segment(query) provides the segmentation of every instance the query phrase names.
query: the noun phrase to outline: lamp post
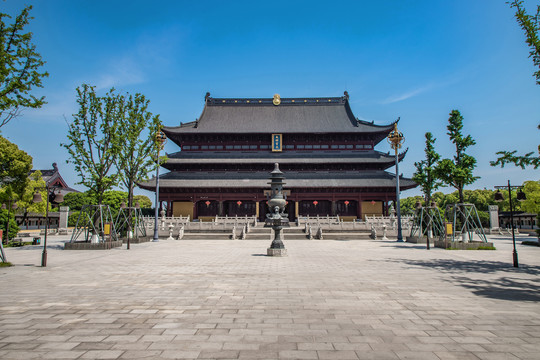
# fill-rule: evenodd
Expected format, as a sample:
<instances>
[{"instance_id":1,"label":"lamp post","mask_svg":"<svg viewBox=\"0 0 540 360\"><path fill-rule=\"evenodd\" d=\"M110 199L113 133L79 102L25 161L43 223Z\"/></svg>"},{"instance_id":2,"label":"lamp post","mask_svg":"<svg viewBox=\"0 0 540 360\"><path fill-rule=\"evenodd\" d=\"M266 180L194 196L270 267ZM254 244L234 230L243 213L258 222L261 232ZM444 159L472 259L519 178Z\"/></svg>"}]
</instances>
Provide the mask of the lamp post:
<instances>
[{"instance_id":1,"label":"lamp post","mask_svg":"<svg viewBox=\"0 0 540 360\"><path fill-rule=\"evenodd\" d=\"M269 185L271 185L271 195L269 196L268 205L271 211L266 216L267 220L266 221L265 226L270 226L274 231L274 238L269 249L267 249L267 256L274 256L279 257L286 256L287 252L281 239L281 232L287 216L284 212L285 207L287 202L285 194L283 192L283 186L285 177L279 168L279 164L275 162L275 167L271 174Z\"/></svg>"},{"instance_id":2,"label":"lamp post","mask_svg":"<svg viewBox=\"0 0 540 360\"><path fill-rule=\"evenodd\" d=\"M519 267L518 260L518 256L516 248L515 237L515 231L513 215L514 210L512 204L512 192L511 194L512 189L519 189L517 196L517 200L521 201L526 200L525 194L522 190L523 186L511 186L509 179L507 186L495 186L494 188L498 189L494 196L496 201L500 202L504 199L503 195L500 191L500 189L508 188L509 197L509 201L511 221L512 232L513 246L513 267Z\"/></svg>"},{"instance_id":3,"label":"lamp post","mask_svg":"<svg viewBox=\"0 0 540 360\"><path fill-rule=\"evenodd\" d=\"M51 198L51 202L53 202L56 204L63 202L63 196L61 193L55 194L54 191L60 187L54 186L49 186L48 184L44 187L37 187L33 189L36 191L33 196L33 202L38 203L42 201L41 193L37 192L37 190L46 190L47 194L46 207L46 221L43 248L41 266L46 268L47 264L47 238L49 222L48 215L49 198Z\"/></svg>"},{"instance_id":4,"label":"lamp post","mask_svg":"<svg viewBox=\"0 0 540 360\"><path fill-rule=\"evenodd\" d=\"M398 157L398 150L401 148L404 141L404 137L402 133L398 131L397 127L397 123L395 123L394 128L388 135L387 139L391 146L395 151L395 156L396 178L396 207L398 228L397 241L399 242L403 242L401 221L400 206L400 194L399 175L398 164L399 160Z\"/></svg>"},{"instance_id":5,"label":"lamp post","mask_svg":"<svg viewBox=\"0 0 540 360\"><path fill-rule=\"evenodd\" d=\"M16 203L12 203L13 199L11 198L8 199L8 203L7 207L5 203L3 203L1 208L4 210L7 209L8 211L6 229L6 237L5 235L6 240L5 242L7 246L9 242L10 217L10 211L11 209L15 210L17 207Z\"/></svg>"},{"instance_id":6,"label":"lamp post","mask_svg":"<svg viewBox=\"0 0 540 360\"><path fill-rule=\"evenodd\" d=\"M157 157L156 180L156 187L155 208L155 212L154 231L153 242L159 242L158 227L158 214L159 192L159 169L160 165L159 156L160 151L164 146L167 140L166 136L160 129L156 135L156 141L158 146Z\"/></svg>"}]
</instances>

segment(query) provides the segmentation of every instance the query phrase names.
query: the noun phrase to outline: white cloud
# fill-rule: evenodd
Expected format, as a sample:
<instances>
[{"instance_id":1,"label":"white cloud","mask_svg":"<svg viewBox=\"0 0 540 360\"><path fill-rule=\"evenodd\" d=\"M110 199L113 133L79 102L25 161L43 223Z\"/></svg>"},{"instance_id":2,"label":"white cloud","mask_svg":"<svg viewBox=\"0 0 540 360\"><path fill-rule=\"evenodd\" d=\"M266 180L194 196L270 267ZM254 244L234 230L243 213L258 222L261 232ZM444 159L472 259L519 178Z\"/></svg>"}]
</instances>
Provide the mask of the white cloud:
<instances>
[{"instance_id":1,"label":"white cloud","mask_svg":"<svg viewBox=\"0 0 540 360\"><path fill-rule=\"evenodd\" d=\"M110 61L110 66L107 71L100 75L95 83L96 90L109 89L112 87L117 87L141 83L145 81L146 77L139 63L132 57L128 56L125 56L119 59L114 59Z\"/></svg>"},{"instance_id":2,"label":"white cloud","mask_svg":"<svg viewBox=\"0 0 540 360\"><path fill-rule=\"evenodd\" d=\"M425 86L424 86L404 93L392 96L389 97L380 102L383 104L389 104L402 101L410 98L430 90L431 90L434 86L430 84Z\"/></svg>"},{"instance_id":3,"label":"white cloud","mask_svg":"<svg viewBox=\"0 0 540 360\"><path fill-rule=\"evenodd\" d=\"M95 85L97 90L108 89L112 87L119 87L146 82L151 77L151 73L155 71L164 72L171 66L171 59L175 58L174 53L176 52L181 36L178 29L170 28L166 28L153 33L145 33L138 38L131 48L121 54L111 56L110 60L107 61L108 66L102 74L96 77Z\"/></svg>"}]
</instances>

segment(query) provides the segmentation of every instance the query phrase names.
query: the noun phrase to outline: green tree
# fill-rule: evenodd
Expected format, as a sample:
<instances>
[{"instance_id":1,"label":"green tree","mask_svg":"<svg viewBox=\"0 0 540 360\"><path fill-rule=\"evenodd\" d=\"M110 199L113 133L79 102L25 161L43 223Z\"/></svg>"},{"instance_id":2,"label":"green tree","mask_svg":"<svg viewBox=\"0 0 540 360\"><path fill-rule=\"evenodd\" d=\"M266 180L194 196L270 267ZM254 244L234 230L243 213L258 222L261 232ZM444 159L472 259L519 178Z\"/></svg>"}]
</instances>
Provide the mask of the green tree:
<instances>
[{"instance_id":1,"label":"green tree","mask_svg":"<svg viewBox=\"0 0 540 360\"><path fill-rule=\"evenodd\" d=\"M12 239L16 237L20 229L15 220L14 215L14 211L12 210L10 211L9 212L9 239ZM7 230L8 214L8 210L0 209L0 229L4 231L3 232L4 236L3 235L2 241L6 242L6 237L5 235Z\"/></svg>"},{"instance_id":2,"label":"green tree","mask_svg":"<svg viewBox=\"0 0 540 360\"><path fill-rule=\"evenodd\" d=\"M493 190L481 189L474 190L464 190L464 200L466 203L470 203L474 204L478 211L489 211L489 205L493 205L496 204L494 197L495 192Z\"/></svg>"},{"instance_id":3,"label":"green tree","mask_svg":"<svg viewBox=\"0 0 540 360\"><path fill-rule=\"evenodd\" d=\"M420 202L424 199L420 196L413 196L415 197L410 197L404 198L400 200L400 206L401 214L406 215L411 215L415 214L416 210L416 204L419 200Z\"/></svg>"},{"instance_id":4,"label":"green tree","mask_svg":"<svg viewBox=\"0 0 540 360\"><path fill-rule=\"evenodd\" d=\"M122 146L116 160L117 169L120 174L120 178L126 187L128 192L127 203L128 207L133 207L133 191L136 183L147 179L150 172L154 171L156 166L155 155L158 151L159 144L156 139L156 134L160 129L161 125L158 114L154 116L148 110L149 101L141 93L134 96L130 95L123 99L123 115L120 119L120 124L119 128L122 141Z\"/></svg>"},{"instance_id":5,"label":"green tree","mask_svg":"<svg viewBox=\"0 0 540 360\"><path fill-rule=\"evenodd\" d=\"M536 79L536 83L540 86L540 5L537 6L537 10L535 15L529 15L523 5L523 0L514 0L509 1L510 7L516 9L515 16L518 23L524 31L526 42L530 49L529 56L533 61L536 70L533 75ZM523 155L516 155L517 151L501 151L496 154L501 156L495 161L490 162L491 166L499 166L504 167L505 164L511 163L524 169L527 166L532 166L537 170L540 166L540 145L538 145L538 155L533 151ZM538 128L540 131L540 124Z\"/></svg>"},{"instance_id":6,"label":"green tree","mask_svg":"<svg viewBox=\"0 0 540 360\"><path fill-rule=\"evenodd\" d=\"M540 181L526 181L523 185L523 191L526 196L526 200L516 203L520 203L520 209L523 211L536 214L540 213Z\"/></svg>"},{"instance_id":7,"label":"green tree","mask_svg":"<svg viewBox=\"0 0 540 360\"><path fill-rule=\"evenodd\" d=\"M22 108L40 108L45 102L43 97L37 98L30 93L34 87L42 87L42 78L47 77L49 73L39 70L45 64L32 41L32 33L23 31L31 18L29 13L33 6L28 6L17 16L12 24L5 23L5 19L12 19L8 14L0 13L0 128L19 115Z\"/></svg>"},{"instance_id":8,"label":"green tree","mask_svg":"<svg viewBox=\"0 0 540 360\"><path fill-rule=\"evenodd\" d=\"M25 152L19 149L18 146L12 143L0 135L0 186L4 187L9 186L15 194L20 194L24 189L28 181L28 175L32 167L32 157Z\"/></svg>"},{"instance_id":9,"label":"green tree","mask_svg":"<svg viewBox=\"0 0 540 360\"><path fill-rule=\"evenodd\" d=\"M103 202L104 205L109 205L110 208L116 212L119 210L123 202L124 202L124 204L127 199L128 193L124 191L113 190L111 190L104 193Z\"/></svg>"},{"instance_id":10,"label":"green tree","mask_svg":"<svg viewBox=\"0 0 540 360\"><path fill-rule=\"evenodd\" d=\"M41 171L37 170L29 176L27 184L25 188L18 198L17 203L17 208L16 212L23 214L22 224L24 224L28 215L28 213L32 212L41 214L45 216L46 210L46 201L47 192L45 188L46 184L42 177ZM36 188L41 188L40 192L43 200L39 203L34 203L33 198ZM49 211L51 211L53 206L49 202Z\"/></svg>"},{"instance_id":11,"label":"green tree","mask_svg":"<svg viewBox=\"0 0 540 360\"><path fill-rule=\"evenodd\" d=\"M432 192L436 190L441 184L440 180L436 177L436 169L440 156L435 150L434 145L436 140L430 132L425 133L426 140L425 155L425 159L419 162L415 162L416 171L413 175L412 179L419 184L424 194L426 205L430 205L432 197Z\"/></svg>"},{"instance_id":12,"label":"green tree","mask_svg":"<svg viewBox=\"0 0 540 360\"><path fill-rule=\"evenodd\" d=\"M136 203L138 202L141 209L147 209L152 208L152 201L147 196L143 195L136 195L133 197L133 201Z\"/></svg>"},{"instance_id":13,"label":"green tree","mask_svg":"<svg viewBox=\"0 0 540 360\"><path fill-rule=\"evenodd\" d=\"M453 159L444 159L440 161L436 171L436 176L444 183L457 189L460 203L464 202L463 190L465 186L474 183L479 177L473 176L473 171L476 166L476 159L465 152L468 148L476 143L470 135L464 136L462 132L463 128L463 118L458 110L452 110L449 117L447 129L450 140L454 143L456 150L455 155Z\"/></svg>"},{"instance_id":14,"label":"green tree","mask_svg":"<svg viewBox=\"0 0 540 360\"><path fill-rule=\"evenodd\" d=\"M64 201L61 206L67 206L70 208L70 212L73 211L80 211L83 205L95 205L98 201L88 192L82 192L78 193L72 192L74 193L69 193L64 196Z\"/></svg>"},{"instance_id":15,"label":"green tree","mask_svg":"<svg viewBox=\"0 0 540 360\"><path fill-rule=\"evenodd\" d=\"M96 198L98 204L102 204L105 191L111 189L118 181L119 173L110 173L120 150L119 123L123 110L123 104L122 97L116 94L113 88L103 97L96 96L94 87L85 84L77 88L77 102L79 106L79 113L73 115L73 122L69 125L68 134L69 143L61 144L69 152L70 158L68 162L74 163L75 169L81 179L79 183L87 187Z\"/></svg>"}]
</instances>

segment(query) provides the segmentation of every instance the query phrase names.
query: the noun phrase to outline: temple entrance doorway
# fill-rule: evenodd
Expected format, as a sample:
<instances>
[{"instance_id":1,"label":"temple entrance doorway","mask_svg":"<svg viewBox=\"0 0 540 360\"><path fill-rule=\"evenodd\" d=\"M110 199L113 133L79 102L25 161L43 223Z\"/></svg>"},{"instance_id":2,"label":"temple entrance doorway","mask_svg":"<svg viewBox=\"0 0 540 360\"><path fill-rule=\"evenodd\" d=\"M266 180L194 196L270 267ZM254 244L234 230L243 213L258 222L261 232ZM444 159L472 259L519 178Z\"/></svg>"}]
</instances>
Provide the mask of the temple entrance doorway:
<instances>
[{"instance_id":1,"label":"temple entrance doorway","mask_svg":"<svg viewBox=\"0 0 540 360\"><path fill-rule=\"evenodd\" d=\"M300 201L299 206L299 216L324 216L331 215L331 202L327 200L314 200L312 201Z\"/></svg>"},{"instance_id":2,"label":"temple entrance doorway","mask_svg":"<svg viewBox=\"0 0 540 360\"><path fill-rule=\"evenodd\" d=\"M224 201L224 207L225 215L230 217L239 216L256 216L256 201L247 200L243 201L239 200L237 201Z\"/></svg>"}]
</instances>

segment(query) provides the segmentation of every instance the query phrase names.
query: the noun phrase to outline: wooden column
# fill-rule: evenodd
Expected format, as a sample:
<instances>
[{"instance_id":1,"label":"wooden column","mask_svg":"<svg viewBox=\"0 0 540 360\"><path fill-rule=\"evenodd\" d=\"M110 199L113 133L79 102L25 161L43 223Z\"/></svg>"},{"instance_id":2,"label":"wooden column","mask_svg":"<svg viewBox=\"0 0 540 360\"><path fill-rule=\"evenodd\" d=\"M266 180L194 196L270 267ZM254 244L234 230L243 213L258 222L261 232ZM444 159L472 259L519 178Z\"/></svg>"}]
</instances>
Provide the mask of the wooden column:
<instances>
[{"instance_id":1,"label":"wooden column","mask_svg":"<svg viewBox=\"0 0 540 360\"><path fill-rule=\"evenodd\" d=\"M218 216L223 217L224 215L224 209L223 205L224 205L222 200L219 200L218 203Z\"/></svg>"},{"instance_id":2,"label":"wooden column","mask_svg":"<svg viewBox=\"0 0 540 360\"><path fill-rule=\"evenodd\" d=\"M193 207L193 217L192 221L197 218L198 218L197 203L197 201L195 197L194 196Z\"/></svg>"}]
</instances>

